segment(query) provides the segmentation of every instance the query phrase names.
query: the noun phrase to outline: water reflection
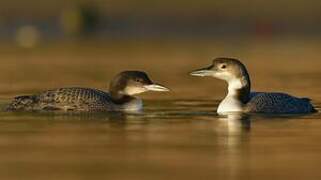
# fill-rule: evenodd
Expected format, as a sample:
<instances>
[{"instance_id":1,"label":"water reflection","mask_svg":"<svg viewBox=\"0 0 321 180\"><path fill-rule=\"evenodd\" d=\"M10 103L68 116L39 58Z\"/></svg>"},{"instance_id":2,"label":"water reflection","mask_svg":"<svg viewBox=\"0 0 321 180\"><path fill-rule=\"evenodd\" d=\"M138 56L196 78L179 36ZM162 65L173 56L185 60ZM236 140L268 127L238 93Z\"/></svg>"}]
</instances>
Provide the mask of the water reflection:
<instances>
[{"instance_id":1,"label":"water reflection","mask_svg":"<svg viewBox=\"0 0 321 180\"><path fill-rule=\"evenodd\" d=\"M216 120L218 121L218 126L215 127L215 131L218 131L220 136L223 136L225 151L225 160L228 167L227 172L228 179L238 179L240 173L240 169L246 165L247 159L243 155L248 153L247 149L248 149L250 139L251 121L249 114L239 113L230 113L223 116L223 115L218 116Z\"/></svg>"},{"instance_id":2,"label":"water reflection","mask_svg":"<svg viewBox=\"0 0 321 180\"><path fill-rule=\"evenodd\" d=\"M251 125L250 116L249 114L241 113L230 113L219 117L218 120L222 122L227 123L228 130L229 134L236 134L234 135L241 134L239 133L246 131L244 132L250 131Z\"/></svg>"},{"instance_id":3,"label":"water reflection","mask_svg":"<svg viewBox=\"0 0 321 180\"><path fill-rule=\"evenodd\" d=\"M250 117L248 114L238 113L231 113L233 114L228 114L223 116L219 116L217 120L218 120L219 123L216 129L219 133L226 136L225 141L226 145L229 150L229 151L234 152L243 141L248 137L248 133L250 132L251 128L251 122Z\"/></svg>"},{"instance_id":4,"label":"water reflection","mask_svg":"<svg viewBox=\"0 0 321 180\"><path fill-rule=\"evenodd\" d=\"M66 112L1 112L3 118L4 117L18 119L23 118L27 120L27 119L38 120L44 119L44 120L71 121L69 120L80 121L116 121L120 122L128 120L127 119L127 114L122 112L104 113L86 113Z\"/></svg>"}]
</instances>

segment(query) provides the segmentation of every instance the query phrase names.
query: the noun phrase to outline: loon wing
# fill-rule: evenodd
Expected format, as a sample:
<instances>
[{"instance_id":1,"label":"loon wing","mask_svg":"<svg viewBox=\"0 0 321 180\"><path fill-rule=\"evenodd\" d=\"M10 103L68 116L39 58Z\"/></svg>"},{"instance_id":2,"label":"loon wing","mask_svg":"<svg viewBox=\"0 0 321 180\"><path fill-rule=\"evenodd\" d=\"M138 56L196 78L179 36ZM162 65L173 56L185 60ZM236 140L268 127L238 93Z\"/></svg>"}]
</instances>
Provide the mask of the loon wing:
<instances>
[{"instance_id":1,"label":"loon wing","mask_svg":"<svg viewBox=\"0 0 321 180\"><path fill-rule=\"evenodd\" d=\"M61 88L58 89L46 91L40 94L40 98L39 105L45 107L49 107L53 106L55 108L66 110L88 111L95 110L106 110L111 107L110 103L111 99L108 93L99 90L88 88Z\"/></svg>"},{"instance_id":2,"label":"loon wing","mask_svg":"<svg viewBox=\"0 0 321 180\"><path fill-rule=\"evenodd\" d=\"M307 98L299 98L283 93L271 93L257 92L253 92L250 96L250 100L247 104L245 108L246 113L247 112L268 113L307 113L315 111L313 107Z\"/></svg>"},{"instance_id":3,"label":"loon wing","mask_svg":"<svg viewBox=\"0 0 321 180\"><path fill-rule=\"evenodd\" d=\"M108 93L99 90L87 88L61 88L45 91L37 95L27 96L22 96L16 97L13 101L7 108L7 110L63 110L68 111L66 110L89 111L104 111L109 110L113 107L110 103L111 99Z\"/></svg>"}]
</instances>

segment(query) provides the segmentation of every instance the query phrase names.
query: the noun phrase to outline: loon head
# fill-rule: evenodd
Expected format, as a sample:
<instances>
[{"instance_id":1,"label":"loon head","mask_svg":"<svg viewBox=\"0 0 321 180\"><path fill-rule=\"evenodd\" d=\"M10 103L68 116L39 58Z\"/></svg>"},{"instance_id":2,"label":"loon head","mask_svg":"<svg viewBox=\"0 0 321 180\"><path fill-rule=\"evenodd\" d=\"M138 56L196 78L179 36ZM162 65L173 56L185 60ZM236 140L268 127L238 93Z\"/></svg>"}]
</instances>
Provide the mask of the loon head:
<instances>
[{"instance_id":1,"label":"loon head","mask_svg":"<svg viewBox=\"0 0 321 180\"><path fill-rule=\"evenodd\" d=\"M148 91L169 91L169 89L159 84L153 83L145 72L137 71L124 71L120 73L111 81L110 86L110 93L114 96L130 96Z\"/></svg>"},{"instance_id":2,"label":"loon head","mask_svg":"<svg viewBox=\"0 0 321 180\"><path fill-rule=\"evenodd\" d=\"M228 99L231 99L244 104L244 103L248 102L249 98L251 84L250 86L250 78L246 68L239 60L232 58L221 57L213 60L211 65L194 71L190 73L190 75L195 76L199 76L203 77L205 76L209 76L226 81L228 84L228 96L227 94Z\"/></svg>"},{"instance_id":3,"label":"loon head","mask_svg":"<svg viewBox=\"0 0 321 180\"><path fill-rule=\"evenodd\" d=\"M229 58L221 57L213 60L211 65L207 67L196 70L190 73L190 75L195 76L209 76L217 78L223 80L228 81L226 82L231 83L244 79L249 80L249 75L247 71L245 66L238 60L233 58Z\"/></svg>"}]
</instances>

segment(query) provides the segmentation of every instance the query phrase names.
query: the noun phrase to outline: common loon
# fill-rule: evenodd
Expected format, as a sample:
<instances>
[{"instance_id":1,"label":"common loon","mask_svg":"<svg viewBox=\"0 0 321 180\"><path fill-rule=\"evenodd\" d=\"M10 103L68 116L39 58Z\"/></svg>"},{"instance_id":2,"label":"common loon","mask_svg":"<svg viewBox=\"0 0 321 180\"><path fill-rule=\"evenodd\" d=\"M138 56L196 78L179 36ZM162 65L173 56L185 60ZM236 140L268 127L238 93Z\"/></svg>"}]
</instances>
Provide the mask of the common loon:
<instances>
[{"instance_id":1,"label":"common loon","mask_svg":"<svg viewBox=\"0 0 321 180\"><path fill-rule=\"evenodd\" d=\"M26 96L21 96L15 97L13 101L7 106L6 110L11 111L41 111L52 110L75 111L83 111L87 112L96 111L137 111L142 109L142 100L133 96L133 95L149 91L169 91L169 89L161 85L152 82L146 73L138 71L125 71L118 74L110 83L109 92L105 92L100 90L88 88L74 87L53 89L42 92L38 94Z\"/></svg>"},{"instance_id":2,"label":"common loon","mask_svg":"<svg viewBox=\"0 0 321 180\"><path fill-rule=\"evenodd\" d=\"M226 97L222 101L219 105L217 111L218 114L226 114L230 112L242 112L265 113L277 113L292 114L307 113L314 112L315 110L310 102L310 100L306 98L302 98L294 97L290 95L283 93L271 92L273 93L263 92L251 92L251 84L249 75L245 66L237 59L221 57L222 58L217 58L212 61L212 65L201 69L196 70L190 73L190 75L195 76L209 76L217 78L226 81L228 84L228 92Z\"/></svg>"}]
</instances>

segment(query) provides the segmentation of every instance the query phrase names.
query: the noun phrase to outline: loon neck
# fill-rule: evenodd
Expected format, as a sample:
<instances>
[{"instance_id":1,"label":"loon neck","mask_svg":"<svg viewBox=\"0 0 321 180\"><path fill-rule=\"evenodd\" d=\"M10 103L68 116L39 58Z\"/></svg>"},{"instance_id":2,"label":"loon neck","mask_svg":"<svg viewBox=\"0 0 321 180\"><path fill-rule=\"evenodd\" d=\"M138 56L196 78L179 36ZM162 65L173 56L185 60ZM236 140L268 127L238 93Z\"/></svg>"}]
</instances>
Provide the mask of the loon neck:
<instances>
[{"instance_id":1,"label":"loon neck","mask_svg":"<svg viewBox=\"0 0 321 180\"><path fill-rule=\"evenodd\" d=\"M249 78L244 78L239 79L235 79L227 81L228 83L228 91L227 95L224 99L219 105L217 111L219 114L223 114L229 112L242 112L245 105L249 100L250 90L250 83Z\"/></svg>"},{"instance_id":2,"label":"loon neck","mask_svg":"<svg viewBox=\"0 0 321 180\"><path fill-rule=\"evenodd\" d=\"M242 103L242 104L246 104L249 100L250 94L250 82L249 78L243 77L244 78L239 78L228 81L228 92L227 97L229 97L233 98L238 101Z\"/></svg>"},{"instance_id":3,"label":"loon neck","mask_svg":"<svg viewBox=\"0 0 321 180\"><path fill-rule=\"evenodd\" d=\"M119 104L119 105L127 103L133 100L134 98L135 100L135 97L127 95L124 94L118 91L110 91L111 98L112 100L115 104Z\"/></svg>"}]
</instances>

